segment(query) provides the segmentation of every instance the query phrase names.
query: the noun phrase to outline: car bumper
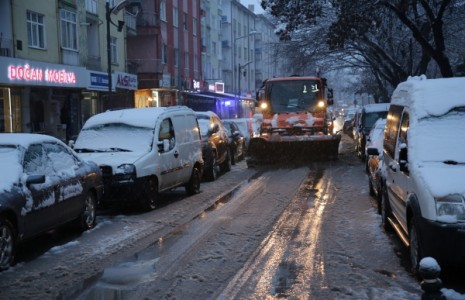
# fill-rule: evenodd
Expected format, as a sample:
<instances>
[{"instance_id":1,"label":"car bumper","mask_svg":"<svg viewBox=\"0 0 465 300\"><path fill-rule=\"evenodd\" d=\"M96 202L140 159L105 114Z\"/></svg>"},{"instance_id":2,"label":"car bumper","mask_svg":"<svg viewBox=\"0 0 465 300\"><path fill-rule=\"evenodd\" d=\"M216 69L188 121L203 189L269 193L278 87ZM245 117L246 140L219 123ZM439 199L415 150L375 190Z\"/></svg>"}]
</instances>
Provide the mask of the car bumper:
<instances>
[{"instance_id":1,"label":"car bumper","mask_svg":"<svg viewBox=\"0 0 465 300\"><path fill-rule=\"evenodd\" d=\"M440 262L457 264L458 263L465 265L465 224L449 224L436 222L429 220L423 218L419 224L420 238L421 245L424 250L423 256L432 256Z\"/></svg>"},{"instance_id":2,"label":"car bumper","mask_svg":"<svg viewBox=\"0 0 465 300\"><path fill-rule=\"evenodd\" d=\"M143 184L141 180L124 180L118 181L111 177L104 180L105 192L102 198L101 202L104 204L114 203L121 202L132 202L137 201L140 195L143 190Z\"/></svg>"}]
</instances>

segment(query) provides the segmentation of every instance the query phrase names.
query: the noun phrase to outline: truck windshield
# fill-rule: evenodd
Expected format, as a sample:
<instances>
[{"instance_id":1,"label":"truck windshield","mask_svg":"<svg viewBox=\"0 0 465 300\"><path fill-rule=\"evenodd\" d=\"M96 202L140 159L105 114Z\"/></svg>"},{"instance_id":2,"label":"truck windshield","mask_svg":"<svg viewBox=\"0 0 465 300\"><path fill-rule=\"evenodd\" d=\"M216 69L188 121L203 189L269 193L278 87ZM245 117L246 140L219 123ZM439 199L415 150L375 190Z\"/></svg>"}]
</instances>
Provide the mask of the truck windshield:
<instances>
[{"instance_id":1,"label":"truck windshield","mask_svg":"<svg viewBox=\"0 0 465 300\"><path fill-rule=\"evenodd\" d=\"M286 112L309 111L313 111L316 106L322 92L321 89L320 82L316 80L285 80L287 81L268 82L266 93L274 112Z\"/></svg>"}]
</instances>

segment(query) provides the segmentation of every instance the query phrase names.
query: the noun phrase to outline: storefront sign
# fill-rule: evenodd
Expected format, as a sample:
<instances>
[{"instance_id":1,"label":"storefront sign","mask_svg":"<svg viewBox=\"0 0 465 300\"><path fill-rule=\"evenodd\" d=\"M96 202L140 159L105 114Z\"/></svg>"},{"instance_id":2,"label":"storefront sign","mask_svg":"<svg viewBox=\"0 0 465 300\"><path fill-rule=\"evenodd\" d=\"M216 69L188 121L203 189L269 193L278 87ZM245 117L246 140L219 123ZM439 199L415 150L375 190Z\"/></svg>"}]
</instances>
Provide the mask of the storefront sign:
<instances>
[{"instance_id":1,"label":"storefront sign","mask_svg":"<svg viewBox=\"0 0 465 300\"><path fill-rule=\"evenodd\" d=\"M73 87L84 87L85 83L85 68L57 64L53 64L12 58L0 57L0 83L9 84L20 84L38 86L50 86Z\"/></svg>"},{"instance_id":2,"label":"storefront sign","mask_svg":"<svg viewBox=\"0 0 465 300\"><path fill-rule=\"evenodd\" d=\"M131 90L136 90L138 86L138 80L137 75L127 73L119 72L115 72L116 82L115 84L116 88L126 89Z\"/></svg>"},{"instance_id":3,"label":"storefront sign","mask_svg":"<svg viewBox=\"0 0 465 300\"><path fill-rule=\"evenodd\" d=\"M89 79L90 77L89 85L87 88L90 90L104 91L108 91L108 73L90 71L92 72L89 72ZM111 89L114 90L114 89L115 88Z\"/></svg>"}]
</instances>

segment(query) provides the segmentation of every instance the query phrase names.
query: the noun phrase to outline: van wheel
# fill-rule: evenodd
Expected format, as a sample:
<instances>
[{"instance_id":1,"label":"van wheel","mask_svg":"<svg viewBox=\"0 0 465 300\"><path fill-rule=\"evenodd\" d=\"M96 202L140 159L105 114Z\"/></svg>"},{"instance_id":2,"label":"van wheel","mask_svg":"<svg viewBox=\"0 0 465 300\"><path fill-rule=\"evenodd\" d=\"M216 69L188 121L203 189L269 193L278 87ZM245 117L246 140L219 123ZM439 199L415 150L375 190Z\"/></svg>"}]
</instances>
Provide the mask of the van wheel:
<instances>
[{"instance_id":1,"label":"van wheel","mask_svg":"<svg viewBox=\"0 0 465 300\"><path fill-rule=\"evenodd\" d=\"M143 194L141 198L141 205L142 209L146 211L150 211L156 208L156 204L158 196L158 183L155 177L149 177L145 182Z\"/></svg>"},{"instance_id":2,"label":"van wheel","mask_svg":"<svg viewBox=\"0 0 465 300\"><path fill-rule=\"evenodd\" d=\"M410 220L409 225L409 244L410 264L412 274L416 276L418 275L419 260L422 258L420 246L419 239L415 223L415 217L414 217Z\"/></svg>"},{"instance_id":3,"label":"van wheel","mask_svg":"<svg viewBox=\"0 0 465 300\"><path fill-rule=\"evenodd\" d=\"M14 260L15 253L16 235L14 227L8 219L0 216L0 271L8 269L12 264Z\"/></svg>"},{"instance_id":4,"label":"van wheel","mask_svg":"<svg viewBox=\"0 0 465 300\"><path fill-rule=\"evenodd\" d=\"M196 167L194 167L192 172L191 177L189 181L185 186L186 192L188 195L192 195L196 194L200 192L200 183L201 179L200 176L200 172L198 168Z\"/></svg>"}]
</instances>

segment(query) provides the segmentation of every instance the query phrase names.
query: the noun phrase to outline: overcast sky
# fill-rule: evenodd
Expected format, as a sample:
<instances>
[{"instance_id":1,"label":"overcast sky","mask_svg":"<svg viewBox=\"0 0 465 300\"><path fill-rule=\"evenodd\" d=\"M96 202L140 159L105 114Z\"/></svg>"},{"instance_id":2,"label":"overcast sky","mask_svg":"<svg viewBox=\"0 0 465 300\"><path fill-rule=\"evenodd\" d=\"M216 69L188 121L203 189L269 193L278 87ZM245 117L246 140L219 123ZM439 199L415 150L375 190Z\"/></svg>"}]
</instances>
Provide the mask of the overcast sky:
<instances>
[{"instance_id":1,"label":"overcast sky","mask_svg":"<svg viewBox=\"0 0 465 300\"><path fill-rule=\"evenodd\" d=\"M254 11L255 14L262 14L263 12L263 10L260 5L260 0L240 0L241 4L242 4L246 7L248 7L248 5L253 4L255 6Z\"/></svg>"}]
</instances>

